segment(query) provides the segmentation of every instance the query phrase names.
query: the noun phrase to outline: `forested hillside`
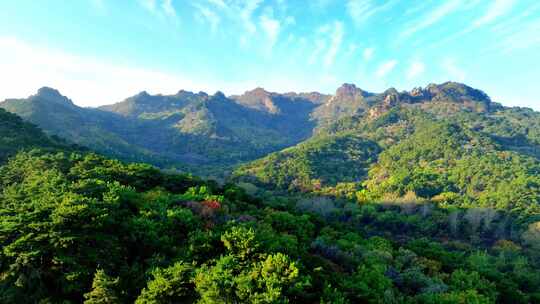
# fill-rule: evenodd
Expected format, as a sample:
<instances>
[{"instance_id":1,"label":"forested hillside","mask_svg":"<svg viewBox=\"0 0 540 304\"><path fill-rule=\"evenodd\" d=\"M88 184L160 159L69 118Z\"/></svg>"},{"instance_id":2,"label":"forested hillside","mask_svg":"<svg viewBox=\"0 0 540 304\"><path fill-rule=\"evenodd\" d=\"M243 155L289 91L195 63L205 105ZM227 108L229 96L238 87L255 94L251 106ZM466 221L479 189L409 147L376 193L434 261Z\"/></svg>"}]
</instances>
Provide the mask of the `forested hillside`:
<instances>
[{"instance_id":1,"label":"forested hillside","mask_svg":"<svg viewBox=\"0 0 540 304\"><path fill-rule=\"evenodd\" d=\"M9 113L2 109L0 109L0 164L6 162L9 157L13 156L18 152L22 150L30 150L34 148L49 149L63 149L67 151L71 149L80 149L82 148L67 143L63 140L57 137L52 138L45 135L38 127L33 124L25 122L17 115Z\"/></svg>"},{"instance_id":2,"label":"forested hillside","mask_svg":"<svg viewBox=\"0 0 540 304\"><path fill-rule=\"evenodd\" d=\"M253 162L240 166L233 175L234 179L255 187L304 192L312 191L354 197L360 202L398 201L406 197L420 200L435 200L452 206L485 207L538 214L540 199L540 147L538 143L538 125L540 121L540 113L527 109L505 108L491 102L487 95L469 88L464 92L456 90L452 83L443 86L447 91L444 96L435 98L429 103L406 100L397 95L389 95L383 103L376 104L366 111L359 111L356 115L340 119L319 129L317 135L308 141ZM437 94L430 91L417 90L414 95ZM351 149L349 142L361 143ZM471 96L464 103L462 96Z\"/></svg>"},{"instance_id":3,"label":"forested hillside","mask_svg":"<svg viewBox=\"0 0 540 304\"><path fill-rule=\"evenodd\" d=\"M508 212L480 209L444 208L429 202L392 205L357 203L348 200L313 196L267 197L253 198L232 184L222 186L187 176L164 174L148 165L126 164L91 154L84 155L33 151L20 153L0 169L1 184L0 228L0 302L5 303L81 303L236 303L360 303L529 303L540 301L539 230L533 216L523 218Z\"/></svg>"}]
</instances>

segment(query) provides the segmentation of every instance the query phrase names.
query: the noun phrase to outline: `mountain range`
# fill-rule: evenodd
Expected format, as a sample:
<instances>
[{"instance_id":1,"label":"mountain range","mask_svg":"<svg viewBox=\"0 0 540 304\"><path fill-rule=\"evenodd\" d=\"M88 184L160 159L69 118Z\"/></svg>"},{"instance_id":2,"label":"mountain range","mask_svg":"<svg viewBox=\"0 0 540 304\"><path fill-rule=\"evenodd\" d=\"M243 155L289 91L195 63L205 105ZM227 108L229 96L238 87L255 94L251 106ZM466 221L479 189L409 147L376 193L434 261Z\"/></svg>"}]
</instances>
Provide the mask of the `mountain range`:
<instances>
[{"instance_id":1,"label":"mountain range","mask_svg":"<svg viewBox=\"0 0 540 304\"><path fill-rule=\"evenodd\" d=\"M538 159L540 155L540 113L524 108L509 108L492 101L486 93L460 83L448 82L400 92L392 88L380 93L367 92L351 84L344 84L332 95L317 93L272 93L258 87L241 95L226 96L218 91L213 96L203 92L195 93L182 90L173 95L153 95L143 92L117 103L96 108L81 108L54 89L45 87L26 99L9 99L0 103L0 107L37 125L47 133L107 155L128 161L147 162L165 169L173 169L218 178L232 176L236 179L281 188L311 188L315 184L334 186L341 182L357 182L365 180L370 167L377 162L380 153L401 142L423 128L444 122L456 124L473 135L488 138L498 150L515 151L519 154Z\"/></svg>"}]
</instances>

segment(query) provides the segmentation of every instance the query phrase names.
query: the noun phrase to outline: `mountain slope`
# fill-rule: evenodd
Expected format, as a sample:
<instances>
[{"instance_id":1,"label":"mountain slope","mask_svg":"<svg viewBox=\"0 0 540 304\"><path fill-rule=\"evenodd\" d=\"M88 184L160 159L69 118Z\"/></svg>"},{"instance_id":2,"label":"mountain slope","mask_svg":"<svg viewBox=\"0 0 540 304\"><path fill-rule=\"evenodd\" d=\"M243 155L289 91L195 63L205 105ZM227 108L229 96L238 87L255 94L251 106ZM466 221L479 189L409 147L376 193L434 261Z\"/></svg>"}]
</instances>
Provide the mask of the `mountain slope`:
<instances>
[{"instance_id":1,"label":"mountain slope","mask_svg":"<svg viewBox=\"0 0 540 304\"><path fill-rule=\"evenodd\" d=\"M235 171L234 179L274 188L342 194L343 189L358 193L348 193L346 197L357 197L360 201L393 202L397 201L434 200L455 206L485 207L532 213L540 212L540 162L538 144L538 132L534 127L540 123L540 113L525 109L505 108L490 101L489 97L480 91L447 82L436 89L431 86L419 95L434 94L428 98L411 99L409 93L386 92L386 97L374 95L366 98L380 99L364 109L360 108L353 116L344 117L326 125L318 130L319 135L306 142L245 165ZM345 153L347 147L332 149L333 145L330 140L318 142L316 138L329 138L346 142L360 137L363 142L354 148L358 152L375 145L379 151L369 156L363 164L353 164ZM328 159L339 159L338 164L319 170ZM353 175L360 168L369 174ZM352 187L339 185L351 182L356 184ZM313 141L321 145L308 144Z\"/></svg>"},{"instance_id":2,"label":"mountain slope","mask_svg":"<svg viewBox=\"0 0 540 304\"><path fill-rule=\"evenodd\" d=\"M334 185L339 182L352 182L359 181L366 176L367 169L371 163L375 161L380 148L376 143L362 138L354 134L342 134L334 136L325 136L315 137L296 146L269 155L264 158L243 166L235 171L235 176L242 180L264 185L273 185L279 188L301 189L306 190L324 185Z\"/></svg>"},{"instance_id":3,"label":"mountain slope","mask_svg":"<svg viewBox=\"0 0 540 304\"><path fill-rule=\"evenodd\" d=\"M40 126L50 134L58 135L76 143L91 147L97 151L132 161L146 161L163 167L192 168L203 166L225 166L257 158L269 153L297 143L309 137L313 126L307 117L314 103L302 97L294 97L294 106L302 105L305 109L301 115L290 105L284 105L287 114L276 115L243 106L219 92L212 96L202 93L196 94L184 91L172 96L153 96L143 92L120 103L95 109L78 107L54 89L42 88L37 94L25 99L13 99L2 102L0 106ZM290 100L285 97L279 102L286 103Z\"/></svg>"},{"instance_id":4,"label":"mountain slope","mask_svg":"<svg viewBox=\"0 0 540 304\"><path fill-rule=\"evenodd\" d=\"M0 109L0 164L4 163L7 159L22 150L29 150L34 148L47 149L62 149L69 150L75 148L58 138L51 138L44 134L39 128L32 124L24 121L16 115L9 113L2 109Z\"/></svg>"}]
</instances>

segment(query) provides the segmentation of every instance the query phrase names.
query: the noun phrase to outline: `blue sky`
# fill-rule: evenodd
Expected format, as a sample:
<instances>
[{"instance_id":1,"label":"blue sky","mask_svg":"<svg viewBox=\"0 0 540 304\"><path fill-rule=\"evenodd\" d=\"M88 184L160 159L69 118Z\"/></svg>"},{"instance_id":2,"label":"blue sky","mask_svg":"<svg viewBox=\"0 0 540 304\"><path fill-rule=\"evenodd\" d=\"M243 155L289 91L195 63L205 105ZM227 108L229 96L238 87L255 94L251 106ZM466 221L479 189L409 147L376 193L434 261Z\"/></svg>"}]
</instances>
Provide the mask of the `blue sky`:
<instances>
[{"instance_id":1,"label":"blue sky","mask_svg":"<svg viewBox=\"0 0 540 304\"><path fill-rule=\"evenodd\" d=\"M169 94L181 89L235 94L260 86L272 91L319 91L331 94L342 82L354 83L365 90L379 92L391 86L401 90L450 80L463 82L487 92L493 99L506 105L519 105L540 109L539 85L540 75L540 2L533 0L427 0L421 1L399 0L382 1L358 0L343 1L333 0L163 0L2 0L0 4L0 98L28 96L44 85L56 87L80 105L93 106L115 102L141 91Z\"/></svg>"}]
</instances>

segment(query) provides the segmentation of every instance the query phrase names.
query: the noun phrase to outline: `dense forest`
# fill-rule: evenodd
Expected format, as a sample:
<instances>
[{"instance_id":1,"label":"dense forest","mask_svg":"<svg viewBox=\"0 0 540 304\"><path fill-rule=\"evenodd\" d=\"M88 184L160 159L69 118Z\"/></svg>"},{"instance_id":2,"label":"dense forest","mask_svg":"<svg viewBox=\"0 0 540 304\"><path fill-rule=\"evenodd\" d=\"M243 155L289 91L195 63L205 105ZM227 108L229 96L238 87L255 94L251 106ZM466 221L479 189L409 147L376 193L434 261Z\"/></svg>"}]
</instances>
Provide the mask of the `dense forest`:
<instances>
[{"instance_id":1,"label":"dense forest","mask_svg":"<svg viewBox=\"0 0 540 304\"><path fill-rule=\"evenodd\" d=\"M237 167L229 178L218 182L146 164L114 159L46 134L36 126L0 109L0 303L437 303L540 303L540 121L538 113L528 109L506 108L490 102L483 92L450 83L402 94L391 90L377 96L345 85L333 97L304 95L268 96L259 91L254 95L235 97L250 108L276 115L296 99L315 98L317 121L308 140ZM107 109L126 115L144 115L128 103ZM256 94L262 94L275 103L259 103ZM303 128L296 138L305 137Z\"/></svg>"}]
</instances>

